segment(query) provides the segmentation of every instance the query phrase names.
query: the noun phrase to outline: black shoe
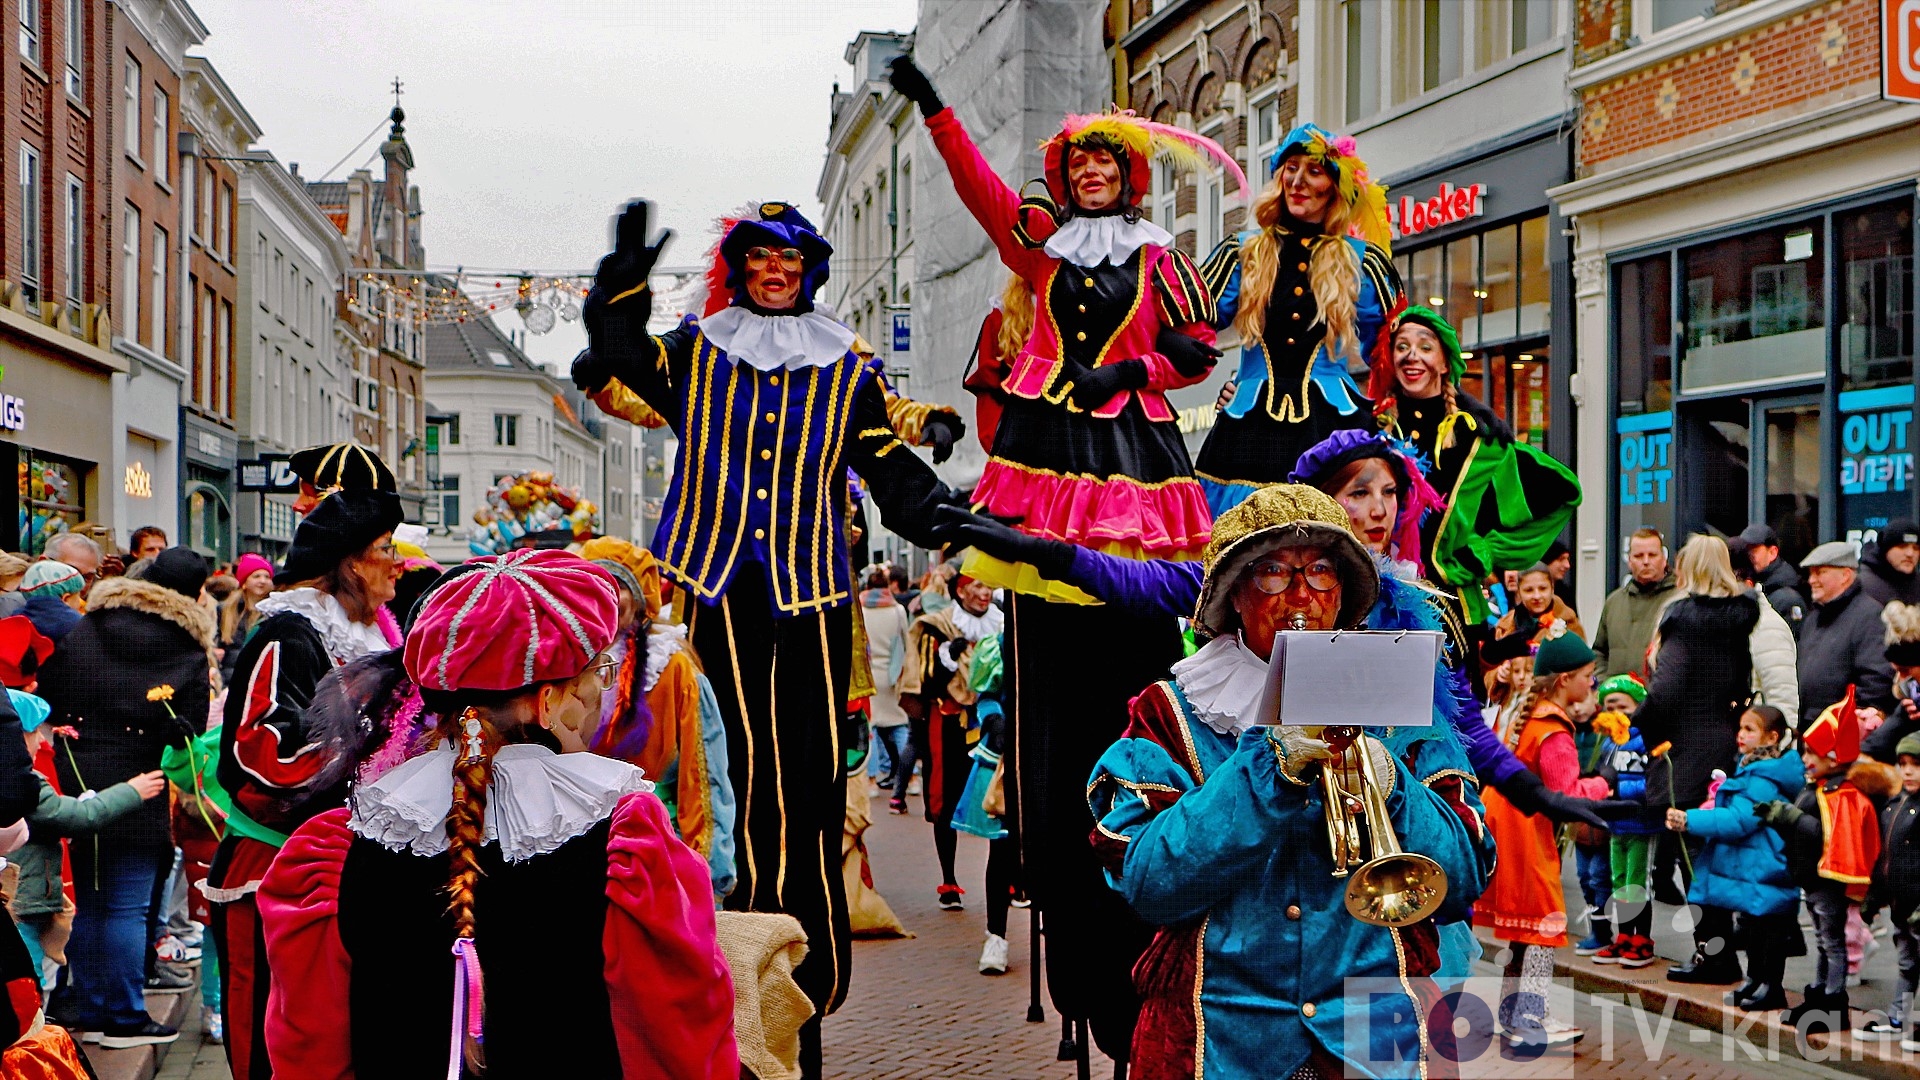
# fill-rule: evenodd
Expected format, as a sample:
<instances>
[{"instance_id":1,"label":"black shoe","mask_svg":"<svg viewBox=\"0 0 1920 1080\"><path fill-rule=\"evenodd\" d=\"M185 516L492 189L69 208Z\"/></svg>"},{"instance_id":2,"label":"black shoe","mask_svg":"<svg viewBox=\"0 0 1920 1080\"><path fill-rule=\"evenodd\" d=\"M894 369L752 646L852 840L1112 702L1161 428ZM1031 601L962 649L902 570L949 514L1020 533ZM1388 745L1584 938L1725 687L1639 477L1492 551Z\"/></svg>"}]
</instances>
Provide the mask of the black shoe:
<instances>
[{"instance_id":1,"label":"black shoe","mask_svg":"<svg viewBox=\"0 0 1920 1080\"><path fill-rule=\"evenodd\" d=\"M1844 989L1834 994L1826 995L1818 1008L1804 1013L1802 1021L1797 1021L1794 1026L1802 1028L1804 1035L1832 1035L1836 1032L1851 1032L1850 1002L1848 993Z\"/></svg>"},{"instance_id":2,"label":"black shoe","mask_svg":"<svg viewBox=\"0 0 1920 1080\"><path fill-rule=\"evenodd\" d=\"M156 974L145 979L145 990L149 993L167 995L186 993L195 987L194 978L164 963L156 965Z\"/></svg>"},{"instance_id":3,"label":"black shoe","mask_svg":"<svg viewBox=\"0 0 1920 1080\"><path fill-rule=\"evenodd\" d=\"M1686 966L1670 967L1665 976L1668 981L1687 984L1726 985L1740 980L1742 975L1737 961L1724 950L1719 956L1709 957L1697 951Z\"/></svg>"},{"instance_id":4,"label":"black shoe","mask_svg":"<svg viewBox=\"0 0 1920 1080\"><path fill-rule=\"evenodd\" d=\"M1776 984L1760 984L1753 993L1736 1002L1736 1007L1748 1012L1768 1012L1788 1008L1788 1001L1785 991Z\"/></svg>"},{"instance_id":5,"label":"black shoe","mask_svg":"<svg viewBox=\"0 0 1920 1080\"><path fill-rule=\"evenodd\" d=\"M1761 986L1754 977L1749 976L1739 987L1723 995L1722 999L1725 1004L1738 1008L1744 1008L1743 1000L1750 996Z\"/></svg>"},{"instance_id":6,"label":"black shoe","mask_svg":"<svg viewBox=\"0 0 1920 1080\"><path fill-rule=\"evenodd\" d=\"M1817 1030L1829 1030L1820 1018L1822 1014L1833 1009L1835 1001L1844 1001L1846 996L1844 990L1836 995L1827 994L1818 984L1808 986L1801 1003L1788 1010L1781 1022L1789 1027L1800 1027L1803 1020L1808 1020L1819 1026L1809 1028L1807 1033Z\"/></svg>"},{"instance_id":7,"label":"black shoe","mask_svg":"<svg viewBox=\"0 0 1920 1080\"><path fill-rule=\"evenodd\" d=\"M139 1025L108 1025L102 1028L98 1044L104 1048L113 1049L124 1049L147 1045L170 1043L176 1040L179 1034L178 1029L149 1020Z\"/></svg>"}]
</instances>

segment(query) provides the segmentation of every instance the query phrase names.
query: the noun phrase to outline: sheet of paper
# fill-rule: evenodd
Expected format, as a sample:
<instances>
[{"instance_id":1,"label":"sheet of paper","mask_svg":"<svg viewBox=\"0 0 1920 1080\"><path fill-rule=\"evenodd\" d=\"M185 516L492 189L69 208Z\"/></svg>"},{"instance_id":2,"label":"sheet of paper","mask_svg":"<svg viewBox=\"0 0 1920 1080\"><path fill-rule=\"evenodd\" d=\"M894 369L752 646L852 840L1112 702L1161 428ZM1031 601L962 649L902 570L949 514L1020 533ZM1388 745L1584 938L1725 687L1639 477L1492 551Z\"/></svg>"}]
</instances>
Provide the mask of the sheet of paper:
<instances>
[{"instance_id":1,"label":"sheet of paper","mask_svg":"<svg viewBox=\"0 0 1920 1080\"><path fill-rule=\"evenodd\" d=\"M1443 634L1433 631L1283 631L1277 638L1257 716L1263 724L1358 726L1430 726L1433 722L1435 669L1441 655Z\"/></svg>"}]
</instances>

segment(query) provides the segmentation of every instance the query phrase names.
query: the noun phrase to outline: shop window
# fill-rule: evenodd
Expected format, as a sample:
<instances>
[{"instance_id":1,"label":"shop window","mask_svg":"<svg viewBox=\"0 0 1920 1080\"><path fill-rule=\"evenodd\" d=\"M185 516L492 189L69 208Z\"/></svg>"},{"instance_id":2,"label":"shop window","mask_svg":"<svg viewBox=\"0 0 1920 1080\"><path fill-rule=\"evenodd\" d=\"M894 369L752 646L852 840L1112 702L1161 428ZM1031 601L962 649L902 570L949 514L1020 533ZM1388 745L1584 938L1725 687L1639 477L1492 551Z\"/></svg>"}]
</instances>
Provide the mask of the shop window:
<instances>
[{"instance_id":1,"label":"shop window","mask_svg":"<svg viewBox=\"0 0 1920 1080\"><path fill-rule=\"evenodd\" d=\"M1661 413L1670 408L1672 392L1671 287L1671 257L1662 254L1617 266L1614 308L1618 318L1616 349L1618 412L1622 415Z\"/></svg>"},{"instance_id":2,"label":"shop window","mask_svg":"<svg viewBox=\"0 0 1920 1080\"><path fill-rule=\"evenodd\" d=\"M1765 463L1763 520L1774 528L1780 539L1781 556L1794 566L1819 542L1819 501L1821 482L1821 409L1815 401L1800 401L1762 408L1761 426ZM1905 514L1905 493L1899 495L1894 513ZM1875 525L1884 525L1887 518L1884 511Z\"/></svg>"},{"instance_id":3,"label":"shop window","mask_svg":"<svg viewBox=\"0 0 1920 1080\"><path fill-rule=\"evenodd\" d=\"M1912 383L1915 346L1913 219L1913 199L1905 198L1837 215L1834 222L1843 276L1844 321L1840 330L1840 363L1843 390Z\"/></svg>"},{"instance_id":4,"label":"shop window","mask_svg":"<svg viewBox=\"0 0 1920 1080\"><path fill-rule=\"evenodd\" d=\"M1681 390L1689 393L1802 378L1817 379L1824 373L1826 350L1823 303L1824 247L1820 220L1785 225L1737 236L1682 252L1684 320Z\"/></svg>"},{"instance_id":5,"label":"shop window","mask_svg":"<svg viewBox=\"0 0 1920 1080\"><path fill-rule=\"evenodd\" d=\"M85 476L91 467L83 463L45 456L27 449L25 464L19 475L19 526L22 551L31 557L44 553L46 541L58 533L67 531L87 519L85 504Z\"/></svg>"},{"instance_id":6,"label":"shop window","mask_svg":"<svg viewBox=\"0 0 1920 1080\"><path fill-rule=\"evenodd\" d=\"M1483 263L1479 287L1474 291L1482 306L1479 338L1486 341L1510 339L1518 335L1518 226L1509 226L1487 231L1482 238Z\"/></svg>"},{"instance_id":7,"label":"shop window","mask_svg":"<svg viewBox=\"0 0 1920 1080\"><path fill-rule=\"evenodd\" d=\"M1444 279L1442 271L1442 248L1435 246L1412 252L1409 259L1410 268L1403 270L1403 285L1413 302L1440 312L1444 312L1446 300L1444 293Z\"/></svg>"},{"instance_id":8,"label":"shop window","mask_svg":"<svg viewBox=\"0 0 1920 1080\"><path fill-rule=\"evenodd\" d=\"M1463 349L1474 348L1481 339L1479 327L1479 296L1481 292L1479 278L1479 237L1476 233L1451 241L1445 245L1446 284L1444 305L1436 309L1456 328Z\"/></svg>"},{"instance_id":9,"label":"shop window","mask_svg":"<svg viewBox=\"0 0 1920 1080\"><path fill-rule=\"evenodd\" d=\"M1519 226L1519 333L1522 337L1549 333L1551 325L1551 263L1546 216L1540 216L1522 221Z\"/></svg>"},{"instance_id":10,"label":"shop window","mask_svg":"<svg viewBox=\"0 0 1920 1080\"><path fill-rule=\"evenodd\" d=\"M226 499L218 488L207 482L192 482L186 498L186 543L212 560L223 562L231 558L231 510ZM190 472L212 474L214 471L190 465Z\"/></svg>"}]
</instances>

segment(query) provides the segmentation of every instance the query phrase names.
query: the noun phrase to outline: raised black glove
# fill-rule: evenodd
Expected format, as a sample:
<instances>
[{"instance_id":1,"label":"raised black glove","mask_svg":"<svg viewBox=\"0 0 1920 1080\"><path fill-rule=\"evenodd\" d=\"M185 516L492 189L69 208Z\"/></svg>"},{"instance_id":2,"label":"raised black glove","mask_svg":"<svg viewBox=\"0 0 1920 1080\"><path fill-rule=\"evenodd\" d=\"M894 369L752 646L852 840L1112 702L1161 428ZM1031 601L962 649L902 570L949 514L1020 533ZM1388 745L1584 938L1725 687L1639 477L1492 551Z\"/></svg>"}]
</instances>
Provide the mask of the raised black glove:
<instances>
[{"instance_id":1,"label":"raised black glove","mask_svg":"<svg viewBox=\"0 0 1920 1080\"><path fill-rule=\"evenodd\" d=\"M919 68L910 55L902 55L890 61L889 80L892 87L904 97L916 104L923 117L930 117L944 109L944 104L925 72Z\"/></svg>"},{"instance_id":2,"label":"raised black glove","mask_svg":"<svg viewBox=\"0 0 1920 1080\"><path fill-rule=\"evenodd\" d=\"M650 242L650 203L637 199L628 202L613 224L613 251L601 260L595 278L595 285L611 303L645 284L672 236L672 230L662 230L658 239Z\"/></svg>"},{"instance_id":3,"label":"raised black glove","mask_svg":"<svg viewBox=\"0 0 1920 1080\"><path fill-rule=\"evenodd\" d=\"M945 462L951 457L953 446L965 432L965 425L955 414L934 411L924 419L921 433L923 443L931 448L933 462L937 464Z\"/></svg>"},{"instance_id":4,"label":"raised black glove","mask_svg":"<svg viewBox=\"0 0 1920 1080\"><path fill-rule=\"evenodd\" d=\"M1567 795L1547 788L1541 778L1530 770L1522 770L1495 786L1516 809L1529 814L1543 814L1556 823L1562 824L1578 822L1601 828L1607 828L1607 819L1628 816L1642 809L1642 804L1629 800L1591 800Z\"/></svg>"},{"instance_id":5,"label":"raised black glove","mask_svg":"<svg viewBox=\"0 0 1920 1080\"><path fill-rule=\"evenodd\" d=\"M935 527L951 545L972 547L990 556L1009 562L1030 564L1046 578L1058 580L1068 572L1073 560L1073 545L1026 534L997 519L951 506L942 506L935 511Z\"/></svg>"},{"instance_id":6,"label":"raised black glove","mask_svg":"<svg viewBox=\"0 0 1920 1080\"><path fill-rule=\"evenodd\" d=\"M577 388L583 393L591 395L600 391L613 379L613 373L595 355L590 348L578 352L571 365L571 377Z\"/></svg>"},{"instance_id":7,"label":"raised black glove","mask_svg":"<svg viewBox=\"0 0 1920 1080\"><path fill-rule=\"evenodd\" d=\"M1156 339L1156 349L1181 375L1195 379L1206 374L1222 354L1220 350L1172 328L1161 328Z\"/></svg>"},{"instance_id":8,"label":"raised black glove","mask_svg":"<svg viewBox=\"0 0 1920 1080\"><path fill-rule=\"evenodd\" d=\"M1148 373L1145 363L1136 358L1103 365L1075 378L1070 397L1073 404L1084 411L1092 411L1104 405L1121 391L1142 389L1148 384Z\"/></svg>"}]
</instances>

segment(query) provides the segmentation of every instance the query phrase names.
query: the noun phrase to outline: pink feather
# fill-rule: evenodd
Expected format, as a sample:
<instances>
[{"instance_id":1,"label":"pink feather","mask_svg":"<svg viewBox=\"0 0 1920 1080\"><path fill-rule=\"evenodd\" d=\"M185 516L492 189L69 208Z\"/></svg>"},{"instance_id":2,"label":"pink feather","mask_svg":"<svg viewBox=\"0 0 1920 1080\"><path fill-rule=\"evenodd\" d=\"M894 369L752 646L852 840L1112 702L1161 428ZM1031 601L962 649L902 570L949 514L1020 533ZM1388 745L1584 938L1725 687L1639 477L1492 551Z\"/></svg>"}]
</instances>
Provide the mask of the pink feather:
<instances>
[{"instance_id":1,"label":"pink feather","mask_svg":"<svg viewBox=\"0 0 1920 1080\"><path fill-rule=\"evenodd\" d=\"M1209 137L1174 126L1146 119L1145 124L1150 133L1198 147L1221 163L1229 175L1234 178L1239 193L1243 195L1250 194L1248 179L1239 163L1218 143Z\"/></svg>"}]
</instances>

